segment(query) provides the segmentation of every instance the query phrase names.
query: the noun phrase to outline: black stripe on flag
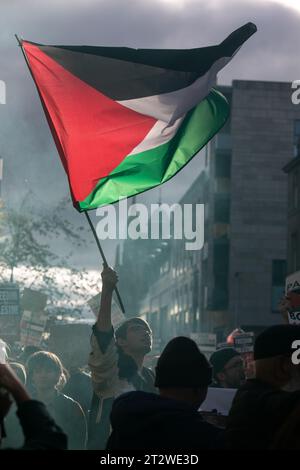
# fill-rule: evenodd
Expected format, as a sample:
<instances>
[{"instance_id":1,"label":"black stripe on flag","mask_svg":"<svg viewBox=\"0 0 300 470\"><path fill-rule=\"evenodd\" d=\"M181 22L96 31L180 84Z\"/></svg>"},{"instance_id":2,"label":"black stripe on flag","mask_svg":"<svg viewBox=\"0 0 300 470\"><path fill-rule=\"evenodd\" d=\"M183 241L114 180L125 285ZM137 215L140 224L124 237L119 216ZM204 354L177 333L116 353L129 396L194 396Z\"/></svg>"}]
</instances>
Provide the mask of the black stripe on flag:
<instances>
[{"instance_id":1,"label":"black stripe on flag","mask_svg":"<svg viewBox=\"0 0 300 470\"><path fill-rule=\"evenodd\" d=\"M141 98L175 91L189 86L198 78L203 75L211 68L215 61L223 57L231 57L234 53L256 30L256 25L249 23L234 31L220 45L187 50L141 49L135 49L119 47L67 46L47 46L36 44L40 49L72 74L110 98L119 101Z\"/></svg>"}]
</instances>

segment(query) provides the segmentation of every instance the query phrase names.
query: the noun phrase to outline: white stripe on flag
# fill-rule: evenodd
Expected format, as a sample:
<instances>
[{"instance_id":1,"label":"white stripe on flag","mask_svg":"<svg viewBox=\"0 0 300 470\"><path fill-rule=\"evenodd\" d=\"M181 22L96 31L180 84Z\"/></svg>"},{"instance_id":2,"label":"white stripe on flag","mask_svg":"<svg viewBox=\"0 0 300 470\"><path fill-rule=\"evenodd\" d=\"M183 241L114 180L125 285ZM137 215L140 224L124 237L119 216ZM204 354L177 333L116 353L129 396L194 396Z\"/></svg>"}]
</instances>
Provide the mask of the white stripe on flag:
<instances>
[{"instance_id":1,"label":"white stripe on flag","mask_svg":"<svg viewBox=\"0 0 300 470\"><path fill-rule=\"evenodd\" d=\"M130 155L140 153L145 151L150 150L166 143L173 138L180 126L185 116L183 116L175 121L174 124L170 125L163 121L159 120L155 124L146 136L130 153Z\"/></svg>"},{"instance_id":2,"label":"white stripe on flag","mask_svg":"<svg viewBox=\"0 0 300 470\"><path fill-rule=\"evenodd\" d=\"M142 114L153 117L170 125L172 125L180 118L195 106L201 102L209 93L215 83L217 73L230 61L232 57L224 57L217 60L207 72L206 74L198 78L194 83L189 86L173 92L156 95L135 99L118 101L118 103L135 111Z\"/></svg>"}]
</instances>

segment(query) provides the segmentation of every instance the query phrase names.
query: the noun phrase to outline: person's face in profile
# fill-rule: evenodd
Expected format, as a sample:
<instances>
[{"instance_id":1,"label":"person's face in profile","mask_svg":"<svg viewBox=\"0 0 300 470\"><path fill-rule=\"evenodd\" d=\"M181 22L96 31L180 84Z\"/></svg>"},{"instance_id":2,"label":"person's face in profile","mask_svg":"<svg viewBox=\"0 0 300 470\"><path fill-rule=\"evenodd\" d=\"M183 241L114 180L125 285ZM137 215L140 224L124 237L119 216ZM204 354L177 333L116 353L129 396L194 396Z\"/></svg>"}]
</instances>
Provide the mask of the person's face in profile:
<instances>
[{"instance_id":1,"label":"person's face in profile","mask_svg":"<svg viewBox=\"0 0 300 470\"><path fill-rule=\"evenodd\" d=\"M125 352L139 352L145 354L151 351L152 343L152 333L146 325L139 324L134 322L129 324L127 328L126 339L121 339L118 341L120 346L124 349Z\"/></svg>"},{"instance_id":2,"label":"person's face in profile","mask_svg":"<svg viewBox=\"0 0 300 470\"><path fill-rule=\"evenodd\" d=\"M235 356L228 361L223 370L221 374L221 378L224 383L225 381L227 388L239 388L245 380L245 370L244 363L243 359L239 356Z\"/></svg>"}]
</instances>

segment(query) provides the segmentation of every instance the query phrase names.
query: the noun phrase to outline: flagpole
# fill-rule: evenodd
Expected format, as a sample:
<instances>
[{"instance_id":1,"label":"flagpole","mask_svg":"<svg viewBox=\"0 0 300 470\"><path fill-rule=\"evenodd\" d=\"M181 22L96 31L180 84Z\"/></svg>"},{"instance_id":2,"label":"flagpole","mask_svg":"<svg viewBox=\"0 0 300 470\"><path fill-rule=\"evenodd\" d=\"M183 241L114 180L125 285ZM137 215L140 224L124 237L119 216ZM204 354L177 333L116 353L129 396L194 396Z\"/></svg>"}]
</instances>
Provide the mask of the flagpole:
<instances>
[{"instance_id":1,"label":"flagpole","mask_svg":"<svg viewBox=\"0 0 300 470\"><path fill-rule=\"evenodd\" d=\"M31 76L33 80L36 85L38 94L40 98L43 107L44 107L43 100L40 93L38 86L37 86L35 78L30 67L30 65L25 51L23 47L22 41L18 36L16 33L15 36L19 46L20 46L23 56L29 70Z\"/></svg>"},{"instance_id":2,"label":"flagpole","mask_svg":"<svg viewBox=\"0 0 300 470\"><path fill-rule=\"evenodd\" d=\"M104 267L108 267L107 259L106 258L95 229L93 225L89 215L87 211L84 211L86 217L93 234L94 237L98 248L102 258ZM120 307L123 313L124 315L125 313L125 309L119 292L117 287L115 287L115 291L117 296Z\"/></svg>"},{"instance_id":3,"label":"flagpole","mask_svg":"<svg viewBox=\"0 0 300 470\"><path fill-rule=\"evenodd\" d=\"M35 80L32 73L29 63L29 62L24 49L22 43L21 39L19 38L17 34L15 34L16 39L18 43L18 44L20 47L26 63L30 72L31 75L35 83Z\"/></svg>"}]
</instances>

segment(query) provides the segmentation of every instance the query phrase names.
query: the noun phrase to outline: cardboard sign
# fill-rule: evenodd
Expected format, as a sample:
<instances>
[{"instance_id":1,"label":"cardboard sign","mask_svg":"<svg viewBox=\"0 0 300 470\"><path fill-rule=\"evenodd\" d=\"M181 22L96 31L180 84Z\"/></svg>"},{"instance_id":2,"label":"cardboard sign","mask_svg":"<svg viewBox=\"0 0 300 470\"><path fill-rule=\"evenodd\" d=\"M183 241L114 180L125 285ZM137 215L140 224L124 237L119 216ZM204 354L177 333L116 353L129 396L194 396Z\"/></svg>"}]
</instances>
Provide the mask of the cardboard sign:
<instances>
[{"instance_id":1,"label":"cardboard sign","mask_svg":"<svg viewBox=\"0 0 300 470\"><path fill-rule=\"evenodd\" d=\"M254 333L252 332L248 332L246 333L242 333L235 336L234 339L233 347L241 354L252 352L253 352L254 348Z\"/></svg>"},{"instance_id":2,"label":"cardboard sign","mask_svg":"<svg viewBox=\"0 0 300 470\"><path fill-rule=\"evenodd\" d=\"M41 342L43 333L45 329L48 317L44 311L40 312L24 311L22 317L20 327L20 338L22 345L26 346L29 345L39 346Z\"/></svg>"},{"instance_id":3,"label":"cardboard sign","mask_svg":"<svg viewBox=\"0 0 300 470\"><path fill-rule=\"evenodd\" d=\"M244 361L246 378L254 378L254 332L245 332L237 334L233 338L233 346L241 355Z\"/></svg>"},{"instance_id":4,"label":"cardboard sign","mask_svg":"<svg viewBox=\"0 0 300 470\"><path fill-rule=\"evenodd\" d=\"M19 287L14 284L0 284L0 315L20 315Z\"/></svg>"},{"instance_id":5,"label":"cardboard sign","mask_svg":"<svg viewBox=\"0 0 300 470\"><path fill-rule=\"evenodd\" d=\"M101 295L100 293L92 297L88 302L88 304L96 318L97 318L99 312L100 306Z\"/></svg>"},{"instance_id":6,"label":"cardboard sign","mask_svg":"<svg viewBox=\"0 0 300 470\"><path fill-rule=\"evenodd\" d=\"M230 345L229 343L225 342L221 342L217 344L217 350L229 347Z\"/></svg>"},{"instance_id":7,"label":"cardboard sign","mask_svg":"<svg viewBox=\"0 0 300 470\"><path fill-rule=\"evenodd\" d=\"M111 314L111 318L112 324L114 328L121 324L126 318L122 312L118 304L117 303L113 297L112 301ZM101 295L100 293L88 300L88 304L97 319L97 317L99 312L101 299Z\"/></svg>"},{"instance_id":8,"label":"cardboard sign","mask_svg":"<svg viewBox=\"0 0 300 470\"><path fill-rule=\"evenodd\" d=\"M11 283L5 284L0 284L0 335L3 340L8 343L11 344L19 340L20 318L20 310L19 289L18 285Z\"/></svg>"},{"instance_id":9,"label":"cardboard sign","mask_svg":"<svg viewBox=\"0 0 300 470\"><path fill-rule=\"evenodd\" d=\"M300 289L300 271L298 271L286 277L286 281L285 290L286 293L290 290L296 287L299 287Z\"/></svg>"},{"instance_id":10,"label":"cardboard sign","mask_svg":"<svg viewBox=\"0 0 300 470\"><path fill-rule=\"evenodd\" d=\"M289 324L300 325L300 311L296 311L298 312L288 312L288 318Z\"/></svg>"},{"instance_id":11,"label":"cardboard sign","mask_svg":"<svg viewBox=\"0 0 300 470\"><path fill-rule=\"evenodd\" d=\"M40 312L44 310L46 306L47 300L47 295L44 294L39 291L36 291L28 288L24 288L21 300L21 307L23 311L38 312Z\"/></svg>"},{"instance_id":12,"label":"cardboard sign","mask_svg":"<svg viewBox=\"0 0 300 470\"><path fill-rule=\"evenodd\" d=\"M286 277L286 295L292 289L299 287L300 289L300 271L298 271ZM288 312L288 318L289 324L293 324L300 325L300 308L296 307L295 311L292 312Z\"/></svg>"}]
</instances>

